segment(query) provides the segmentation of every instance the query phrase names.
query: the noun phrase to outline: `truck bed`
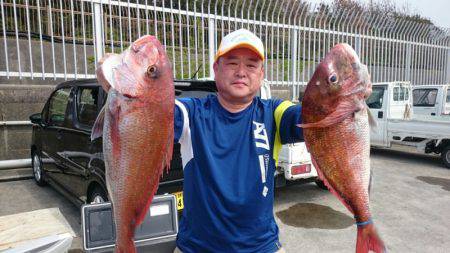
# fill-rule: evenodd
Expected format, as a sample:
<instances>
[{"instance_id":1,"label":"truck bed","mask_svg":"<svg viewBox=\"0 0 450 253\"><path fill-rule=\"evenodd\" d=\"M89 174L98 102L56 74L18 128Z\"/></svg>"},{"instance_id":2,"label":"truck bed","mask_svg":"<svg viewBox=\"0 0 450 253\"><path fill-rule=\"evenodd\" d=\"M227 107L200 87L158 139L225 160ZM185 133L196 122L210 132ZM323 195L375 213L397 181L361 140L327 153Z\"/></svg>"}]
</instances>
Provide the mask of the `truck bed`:
<instances>
[{"instance_id":1,"label":"truck bed","mask_svg":"<svg viewBox=\"0 0 450 253\"><path fill-rule=\"evenodd\" d=\"M411 120L395 119L388 119L387 126L389 137L394 136L399 136L403 138L408 136L429 139L450 139L450 120L440 120L420 118L409 119Z\"/></svg>"}]
</instances>

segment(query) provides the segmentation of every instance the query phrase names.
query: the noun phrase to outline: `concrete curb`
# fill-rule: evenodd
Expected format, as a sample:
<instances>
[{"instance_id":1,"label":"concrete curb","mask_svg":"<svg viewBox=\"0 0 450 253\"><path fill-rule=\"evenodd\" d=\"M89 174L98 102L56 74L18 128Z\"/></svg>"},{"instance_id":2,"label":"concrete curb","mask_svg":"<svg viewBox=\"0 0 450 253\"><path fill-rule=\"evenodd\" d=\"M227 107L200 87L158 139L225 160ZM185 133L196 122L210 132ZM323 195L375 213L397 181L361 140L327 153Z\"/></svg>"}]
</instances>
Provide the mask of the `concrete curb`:
<instances>
[{"instance_id":1,"label":"concrete curb","mask_svg":"<svg viewBox=\"0 0 450 253\"><path fill-rule=\"evenodd\" d=\"M0 182L5 182L23 180L32 179L33 177L33 175L32 168L20 168L16 169L2 170L0 172Z\"/></svg>"}]
</instances>

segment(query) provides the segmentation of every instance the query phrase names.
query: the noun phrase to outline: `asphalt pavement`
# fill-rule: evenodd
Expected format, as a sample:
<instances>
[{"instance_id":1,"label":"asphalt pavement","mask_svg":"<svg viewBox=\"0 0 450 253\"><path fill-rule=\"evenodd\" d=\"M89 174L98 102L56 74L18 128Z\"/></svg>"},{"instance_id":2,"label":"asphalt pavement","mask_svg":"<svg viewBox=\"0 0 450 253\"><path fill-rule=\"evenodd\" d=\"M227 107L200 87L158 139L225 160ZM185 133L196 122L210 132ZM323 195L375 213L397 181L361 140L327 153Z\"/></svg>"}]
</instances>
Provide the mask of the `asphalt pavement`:
<instances>
[{"instance_id":1,"label":"asphalt pavement","mask_svg":"<svg viewBox=\"0 0 450 253\"><path fill-rule=\"evenodd\" d=\"M437 156L390 150L372 150L371 161L374 177L371 198L371 208L375 224L386 245L389 252L447 252L450 247L450 170L442 166ZM351 213L332 195L327 191L319 189L314 183L302 183L276 189L274 212L280 231L280 239L287 252L355 252L356 229ZM58 206L78 237L73 242L71 252L81 252L80 225L80 213L77 208L50 187L39 187L31 180L0 182L0 216Z\"/></svg>"}]
</instances>

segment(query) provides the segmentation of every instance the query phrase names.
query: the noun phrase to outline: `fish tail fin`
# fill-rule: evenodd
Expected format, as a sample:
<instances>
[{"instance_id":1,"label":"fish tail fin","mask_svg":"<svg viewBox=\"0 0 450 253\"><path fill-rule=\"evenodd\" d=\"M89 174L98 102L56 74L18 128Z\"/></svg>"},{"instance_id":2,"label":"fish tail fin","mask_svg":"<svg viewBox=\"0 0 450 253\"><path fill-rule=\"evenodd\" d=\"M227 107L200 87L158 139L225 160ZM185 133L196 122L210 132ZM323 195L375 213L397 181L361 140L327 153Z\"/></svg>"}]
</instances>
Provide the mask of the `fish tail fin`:
<instances>
[{"instance_id":1,"label":"fish tail fin","mask_svg":"<svg viewBox=\"0 0 450 253\"><path fill-rule=\"evenodd\" d=\"M126 236L119 238L117 238L115 249L115 253L136 253L136 248L134 242L134 229L132 230L129 229Z\"/></svg>"},{"instance_id":2,"label":"fish tail fin","mask_svg":"<svg viewBox=\"0 0 450 253\"><path fill-rule=\"evenodd\" d=\"M358 226L357 236L356 249L356 253L366 253L370 252L383 253L387 252L383 241L378 234L378 233L376 229L372 223L362 226Z\"/></svg>"}]
</instances>

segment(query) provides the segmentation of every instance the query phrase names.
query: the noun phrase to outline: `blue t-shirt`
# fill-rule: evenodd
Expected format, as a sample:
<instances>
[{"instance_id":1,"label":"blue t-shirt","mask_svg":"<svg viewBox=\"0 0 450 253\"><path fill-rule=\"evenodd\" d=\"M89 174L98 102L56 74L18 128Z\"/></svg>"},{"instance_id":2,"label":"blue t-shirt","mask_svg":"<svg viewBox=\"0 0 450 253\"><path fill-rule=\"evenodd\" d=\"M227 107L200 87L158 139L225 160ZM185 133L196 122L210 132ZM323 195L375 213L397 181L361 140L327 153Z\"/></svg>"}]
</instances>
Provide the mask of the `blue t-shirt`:
<instances>
[{"instance_id":1,"label":"blue t-shirt","mask_svg":"<svg viewBox=\"0 0 450 253\"><path fill-rule=\"evenodd\" d=\"M278 228L273 215L275 159L282 143L297 142L303 139L301 128L295 126L301 122L301 106L279 100L264 100L256 97L248 108L238 113L230 113L220 105L216 96L211 95L203 99L191 98L176 99L175 115L175 141L181 143L181 152L184 171L184 208L179 227L177 246L183 253L198 252L266 252L270 253L275 252L281 247L278 237ZM277 134L277 125L280 130Z\"/></svg>"}]
</instances>

